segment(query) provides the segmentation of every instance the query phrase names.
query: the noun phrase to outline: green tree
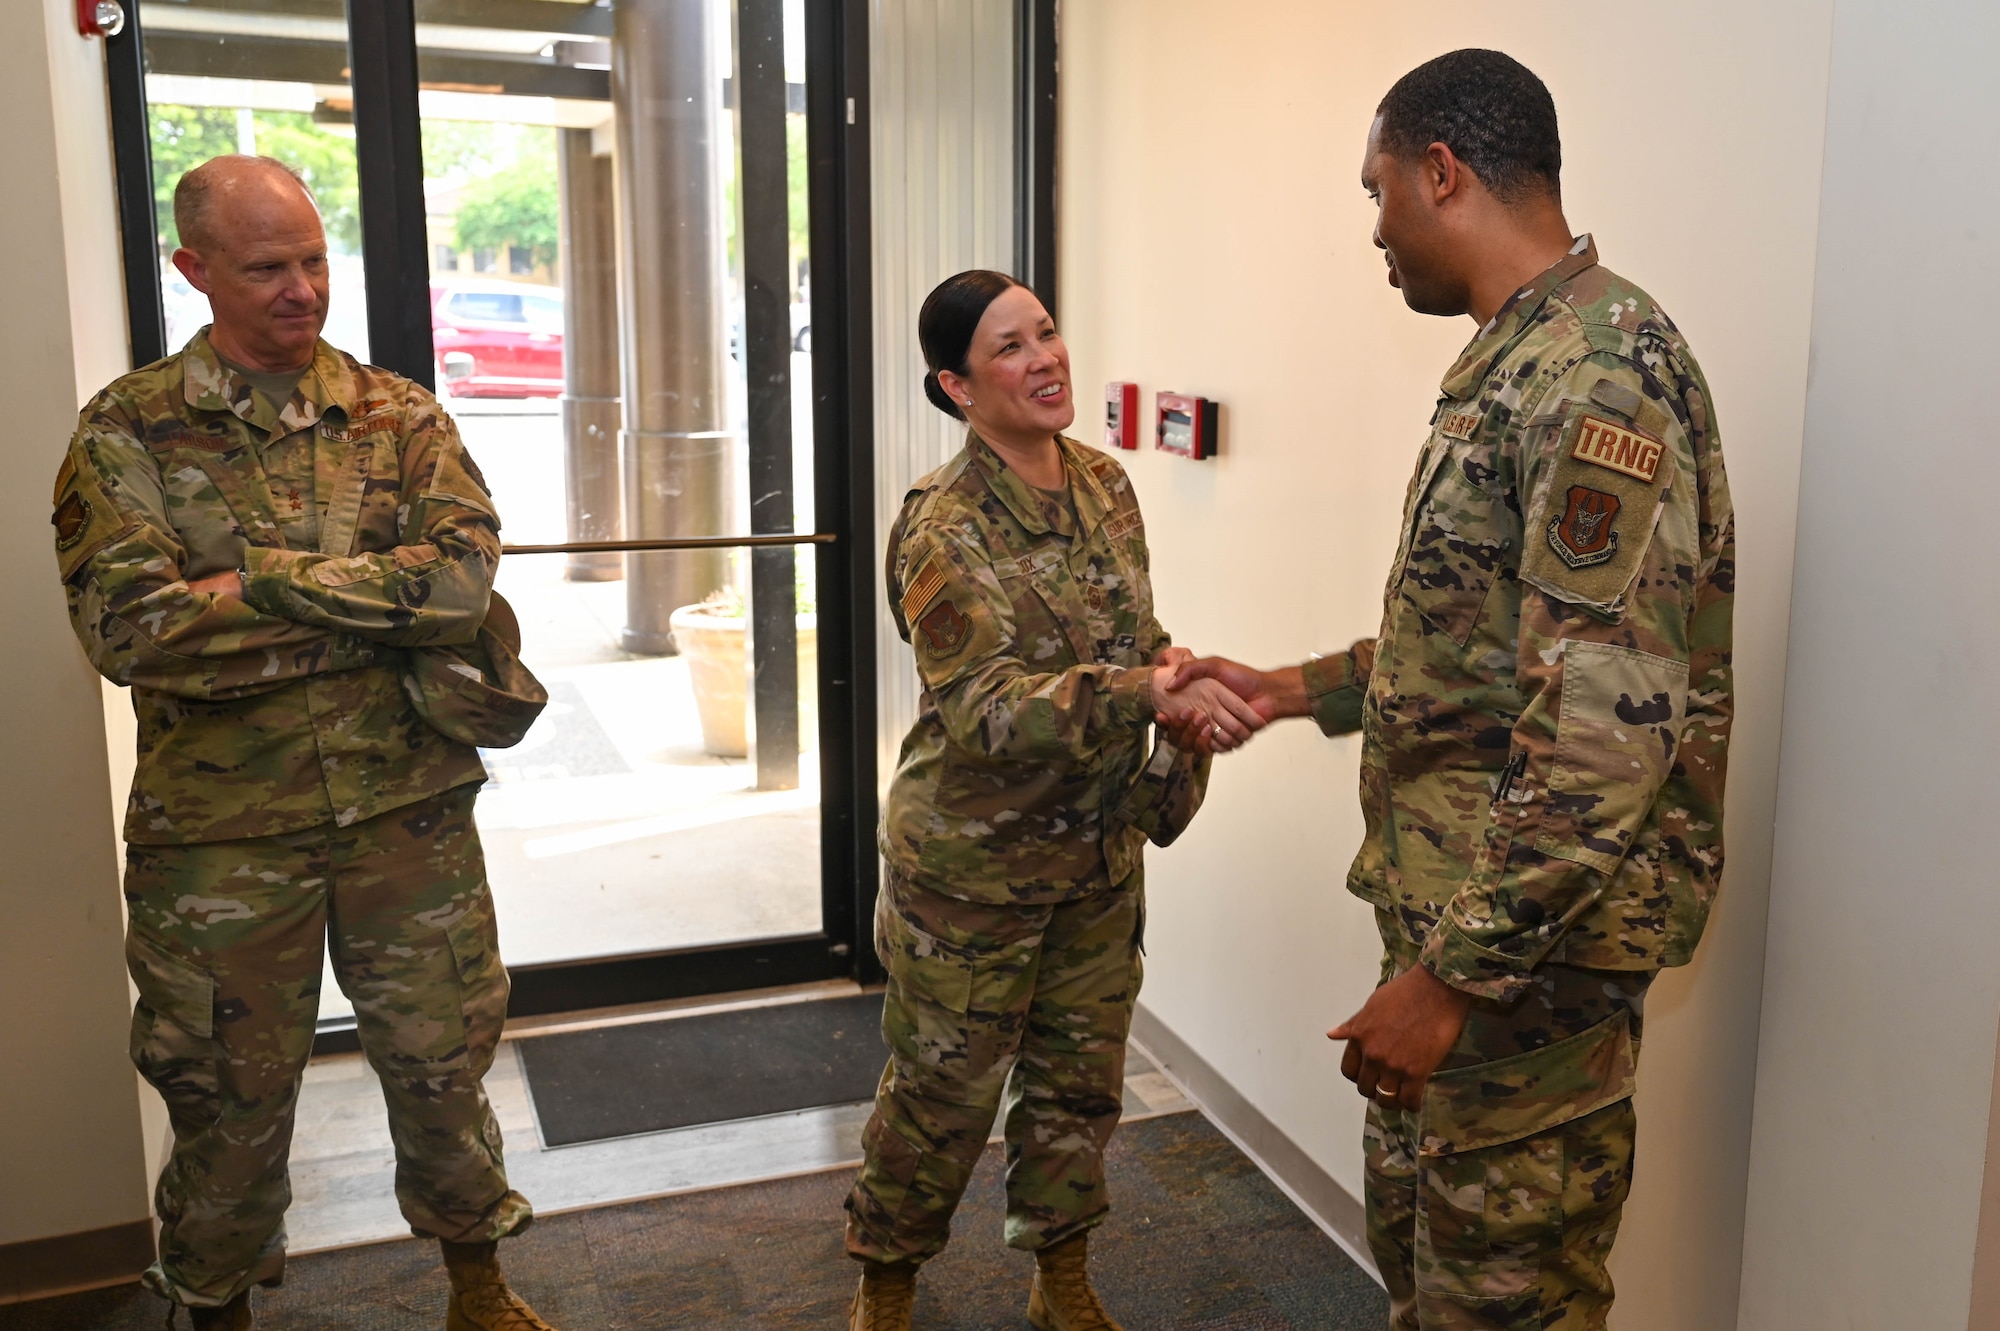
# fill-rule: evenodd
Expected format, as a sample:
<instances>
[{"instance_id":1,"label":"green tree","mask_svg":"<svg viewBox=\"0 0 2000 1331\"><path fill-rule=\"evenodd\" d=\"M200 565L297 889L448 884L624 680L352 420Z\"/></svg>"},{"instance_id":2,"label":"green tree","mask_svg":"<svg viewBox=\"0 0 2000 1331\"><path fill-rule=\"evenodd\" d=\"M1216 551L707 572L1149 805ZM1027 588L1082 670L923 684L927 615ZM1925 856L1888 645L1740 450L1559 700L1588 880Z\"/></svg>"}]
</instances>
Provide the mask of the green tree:
<instances>
[{"instance_id":1,"label":"green tree","mask_svg":"<svg viewBox=\"0 0 2000 1331\"><path fill-rule=\"evenodd\" d=\"M360 242L358 187L353 140L312 120L308 114L295 112L257 112L252 116L257 150L296 169L313 192L325 221L330 247L339 252L358 253ZM239 146L236 109L155 104L149 108L156 218L163 252L169 252L181 242L172 217L173 191L187 171L216 156L236 152Z\"/></svg>"},{"instance_id":2,"label":"green tree","mask_svg":"<svg viewBox=\"0 0 2000 1331\"><path fill-rule=\"evenodd\" d=\"M170 253L180 243L172 212L173 192L181 177L189 170L215 156L237 151L236 111L225 108L154 105L149 108L156 223L163 253Z\"/></svg>"},{"instance_id":3,"label":"green tree","mask_svg":"<svg viewBox=\"0 0 2000 1331\"><path fill-rule=\"evenodd\" d=\"M463 248L500 250L509 245L528 247L538 264L553 264L557 256L559 221L558 187L553 151L540 153L524 152L510 166L472 179L461 194L456 216L458 246Z\"/></svg>"},{"instance_id":4,"label":"green tree","mask_svg":"<svg viewBox=\"0 0 2000 1331\"><path fill-rule=\"evenodd\" d=\"M256 144L259 154L272 157L297 170L317 200L327 232L330 249L342 253L360 253L361 227L357 169L354 140L316 122L307 113L259 112L255 117Z\"/></svg>"}]
</instances>

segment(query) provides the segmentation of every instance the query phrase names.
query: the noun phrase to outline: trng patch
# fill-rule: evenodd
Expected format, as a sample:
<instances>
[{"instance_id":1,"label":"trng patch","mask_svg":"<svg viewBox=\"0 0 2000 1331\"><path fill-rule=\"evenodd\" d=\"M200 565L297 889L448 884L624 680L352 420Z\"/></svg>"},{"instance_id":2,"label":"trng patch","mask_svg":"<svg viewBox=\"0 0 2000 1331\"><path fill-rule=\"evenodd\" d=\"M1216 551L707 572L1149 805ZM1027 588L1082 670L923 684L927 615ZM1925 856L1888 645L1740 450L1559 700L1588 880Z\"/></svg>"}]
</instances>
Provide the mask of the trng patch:
<instances>
[{"instance_id":1,"label":"trng patch","mask_svg":"<svg viewBox=\"0 0 2000 1331\"><path fill-rule=\"evenodd\" d=\"M1583 486L1570 486L1564 514L1550 520L1546 530L1550 547L1572 571L1609 562L1617 554L1619 539L1613 524L1622 504L1617 496Z\"/></svg>"},{"instance_id":2,"label":"trng patch","mask_svg":"<svg viewBox=\"0 0 2000 1331\"><path fill-rule=\"evenodd\" d=\"M1654 480L1665 450L1663 442L1629 426L1616 424L1593 415L1584 415L1577 429L1571 454L1573 458L1628 476L1649 484Z\"/></svg>"},{"instance_id":3,"label":"trng patch","mask_svg":"<svg viewBox=\"0 0 2000 1331\"><path fill-rule=\"evenodd\" d=\"M56 507L51 519L56 531L58 550L66 550L72 547L81 539L88 527L92 509L90 503L79 494L73 491Z\"/></svg>"},{"instance_id":4,"label":"trng patch","mask_svg":"<svg viewBox=\"0 0 2000 1331\"><path fill-rule=\"evenodd\" d=\"M968 623L951 600L945 600L922 617L917 624L924 634L931 654L935 656L946 656L957 650L967 637Z\"/></svg>"}]
</instances>

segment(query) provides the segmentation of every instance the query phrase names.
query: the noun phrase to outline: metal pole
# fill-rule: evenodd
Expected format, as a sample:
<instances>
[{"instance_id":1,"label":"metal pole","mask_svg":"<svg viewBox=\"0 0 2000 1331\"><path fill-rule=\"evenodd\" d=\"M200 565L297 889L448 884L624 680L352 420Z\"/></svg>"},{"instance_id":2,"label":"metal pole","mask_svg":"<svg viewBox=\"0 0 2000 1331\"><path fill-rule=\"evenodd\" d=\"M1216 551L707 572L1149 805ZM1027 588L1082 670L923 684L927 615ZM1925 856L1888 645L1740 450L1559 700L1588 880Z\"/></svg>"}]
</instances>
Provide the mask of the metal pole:
<instances>
[{"instance_id":1,"label":"metal pole","mask_svg":"<svg viewBox=\"0 0 2000 1331\"><path fill-rule=\"evenodd\" d=\"M617 541L623 537L618 433L620 421L615 196L611 158L593 154L593 130L565 129L558 133L562 280L564 291L564 392L560 400L565 443L567 531L570 542ZM566 563L565 578L574 581L614 581L624 575L624 557L615 553L572 553Z\"/></svg>"},{"instance_id":2,"label":"metal pole","mask_svg":"<svg viewBox=\"0 0 2000 1331\"><path fill-rule=\"evenodd\" d=\"M748 442L752 533L762 534L794 531L789 246L783 0L738 0L736 103L742 248L745 286L744 354L748 389ZM752 550L751 636L757 789L796 789L799 783L800 722L796 609L796 553L787 545Z\"/></svg>"},{"instance_id":3,"label":"metal pole","mask_svg":"<svg viewBox=\"0 0 2000 1331\"><path fill-rule=\"evenodd\" d=\"M624 427L621 434L626 535L637 540L723 533L730 514L734 443L727 419L721 204L718 173L720 77L716 59L715 13L710 0L615 0L612 78L619 174L621 347ZM727 584L726 554L691 552L628 554L625 650L642 654L672 654L669 614Z\"/></svg>"}]
</instances>

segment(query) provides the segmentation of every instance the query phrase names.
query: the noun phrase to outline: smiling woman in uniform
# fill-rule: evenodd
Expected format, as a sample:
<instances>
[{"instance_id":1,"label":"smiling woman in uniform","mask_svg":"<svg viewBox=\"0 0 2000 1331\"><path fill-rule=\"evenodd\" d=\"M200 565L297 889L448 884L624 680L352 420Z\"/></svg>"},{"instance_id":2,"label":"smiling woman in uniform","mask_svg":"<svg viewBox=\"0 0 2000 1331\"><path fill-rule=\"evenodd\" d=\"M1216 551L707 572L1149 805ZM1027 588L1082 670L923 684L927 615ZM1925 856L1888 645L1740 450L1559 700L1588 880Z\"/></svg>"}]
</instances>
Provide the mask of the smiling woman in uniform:
<instances>
[{"instance_id":1,"label":"smiling woman in uniform","mask_svg":"<svg viewBox=\"0 0 2000 1331\"><path fill-rule=\"evenodd\" d=\"M911 489L888 542L887 591L925 689L890 787L879 845L889 868L876 913L876 947L889 973L883 1032L892 1052L865 1137L867 1158L848 1203L847 1250L866 1264L849 1323L858 1331L907 1328L917 1266L940 1250L1013 1068L1006 1113L1008 1244L1037 1254L1028 1317L1045 1331L1115 1331L1085 1276L1086 1235L1108 1212L1102 1153L1120 1115L1125 1042L1140 976L1143 843L1170 844L1200 805L1207 761L1169 738L1203 731L1219 749L1244 740L1262 721L1224 687L1166 695L1166 681L1184 658L1154 616L1143 522L1131 484L1117 461L1060 435L1075 419L1066 348L1033 292L997 272L974 270L951 277L928 295L918 321L930 401L969 426L963 451Z\"/></svg>"}]
</instances>

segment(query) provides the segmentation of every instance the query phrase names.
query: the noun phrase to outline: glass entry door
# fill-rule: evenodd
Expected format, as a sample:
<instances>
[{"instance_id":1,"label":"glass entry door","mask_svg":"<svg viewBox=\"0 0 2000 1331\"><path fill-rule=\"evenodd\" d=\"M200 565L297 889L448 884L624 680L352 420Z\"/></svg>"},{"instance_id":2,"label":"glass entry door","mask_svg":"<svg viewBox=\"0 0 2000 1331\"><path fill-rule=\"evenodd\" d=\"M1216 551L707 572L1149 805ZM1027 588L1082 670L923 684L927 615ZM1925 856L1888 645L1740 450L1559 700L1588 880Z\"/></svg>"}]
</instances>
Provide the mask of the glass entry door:
<instances>
[{"instance_id":1,"label":"glass entry door","mask_svg":"<svg viewBox=\"0 0 2000 1331\"><path fill-rule=\"evenodd\" d=\"M866 17L797 0L392 1L350 18L336 0L144 0L113 58L114 98L142 108L149 169L121 150L121 195L144 190L152 231L125 247L159 275L152 309L133 275L135 353L158 335L175 351L207 320L206 301L173 271L172 188L185 170L222 151L271 155L299 170L319 199L334 256L328 341L435 386L495 497L506 547L496 584L522 623L524 659L548 687L551 703L521 745L488 753L478 816L519 1013L568 1010L857 974L873 963L862 937L874 890L872 715L866 653L872 560L848 537L873 530L847 444L866 409L847 389L867 376L850 290L866 277L867 228L852 226L856 144L846 27ZM382 42L415 65L414 89L363 72ZM421 151L385 166L369 157L385 126ZM331 983L323 996L325 1044L349 1014ZM418 234L422 255L372 238Z\"/></svg>"}]
</instances>

